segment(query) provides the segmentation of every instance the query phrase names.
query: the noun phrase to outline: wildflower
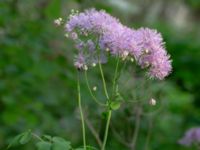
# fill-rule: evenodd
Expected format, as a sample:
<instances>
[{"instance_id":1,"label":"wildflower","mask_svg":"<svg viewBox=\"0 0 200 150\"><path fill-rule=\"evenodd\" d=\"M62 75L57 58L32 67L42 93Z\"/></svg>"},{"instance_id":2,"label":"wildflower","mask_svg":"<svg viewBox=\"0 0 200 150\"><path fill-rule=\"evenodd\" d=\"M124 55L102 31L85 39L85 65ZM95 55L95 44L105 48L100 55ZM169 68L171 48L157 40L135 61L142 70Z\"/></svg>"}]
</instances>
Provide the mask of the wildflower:
<instances>
[{"instance_id":1,"label":"wildflower","mask_svg":"<svg viewBox=\"0 0 200 150\"><path fill-rule=\"evenodd\" d=\"M179 144L186 146L192 146L194 144L199 144L200 142L200 127L195 127L197 128L192 128L187 131L186 132L184 136L185 137L182 137L179 141L178 140Z\"/></svg>"},{"instance_id":2,"label":"wildflower","mask_svg":"<svg viewBox=\"0 0 200 150\"><path fill-rule=\"evenodd\" d=\"M91 53L92 52L95 50L95 45L93 41L92 40L88 40L87 43L88 49Z\"/></svg>"},{"instance_id":3,"label":"wildflower","mask_svg":"<svg viewBox=\"0 0 200 150\"><path fill-rule=\"evenodd\" d=\"M138 47L140 47L142 53L138 58L138 62L139 64L142 68L149 67L149 71L148 73L150 77L154 77L160 79L162 79L168 75L171 71L172 70L170 57L167 53L164 47L164 43L161 34L154 30L146 28L142 28L135 32L137 32L137 39Z\"/></svg>"},{"instance_id":4,"label":"wildflower","mask_svg":"<svg viewBox=\"0 0 200 150\"><path fill-rule=\"evenodd\" d=\"M81 53L80 53L76 56L75 63L74 64L76 68L80 70L80 69L84 69L85 70L86 69L85 66L86 61L85 63L85 58L83 54Z\"/></svg>"},{"instance_id":5,"label":"wildflower","mask_svg":"<svg viewBox=\"0 0 200 150\"><path fill-rule=\"evenodd\" d=\"M79 41L75 44L75 48L80 51L84 49L85 46L84 42L80 41Z\"/></svg>"},{"instance_id":6,"label":"wildflower","mask_svg":"<svg viewBox=\"0 0 200 150\"><path fill-rule=\"evenodd\" d=\"M148 68L148 73L149 77L153 78L157 78L161 80L165 78L172 70L170 57L167 53L164 47L164 43L161 34L154 30L147 28L141 28L137 30L129 28L121 24L118 19L111 16L104 11L98 11L94 9L90 9L80 13L73 13L67 22L65 26L66 32L71 35L70 38L77 42L78 40L78 34L81 34L81 36L86 36L90 37L90 35L98 37L95 43L90 39L81 45L76 45L77 49L82 49L86 48L85 53L87 53L87 64L97 63L98 62L102 63L106 62L101 58L106 58L105 52L108 52L117 57L122 57L122 60L126 59L128 56L132 58L131 61L134 60L143 68ZM97 45L99 49L95 49Z\"/></svg>"}]
</instances>

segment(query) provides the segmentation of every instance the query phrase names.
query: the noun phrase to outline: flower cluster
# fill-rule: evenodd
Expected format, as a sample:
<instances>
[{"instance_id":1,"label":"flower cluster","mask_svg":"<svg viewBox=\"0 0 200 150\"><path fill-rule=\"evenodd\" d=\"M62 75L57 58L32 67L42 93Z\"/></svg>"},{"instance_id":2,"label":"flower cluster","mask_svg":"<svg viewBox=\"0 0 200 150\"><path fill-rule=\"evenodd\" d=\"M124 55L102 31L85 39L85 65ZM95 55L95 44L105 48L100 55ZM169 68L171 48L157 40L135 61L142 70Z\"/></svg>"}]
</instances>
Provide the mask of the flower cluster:
<instances>
[{"instance_id":1,"label":"flower cluster","mask_svg":"<svg viewBox=\"0 0 200 150\"><path fill-rule=\"evenodd\" d=\"M98 62L102 63L106 62L106 53L110 52L109 53L114 56L121 57L124 61L124 59L129 58L133 59L143 68L148 68L148 75L155 78L162 79L168 75L171 71L171 60L164 47L164 43L161 34L154 30L147 28L141 28L137 30L129 28L121 24L118 19L111 16L104 11L98 11L94 9L90 9L85 11L81 13L75 13L71 14L65 26L66 31L68 36L76 42L76 48L80 51L75 61L75 66L80 69L84 69L86 65L87 66ZM87 37L91 39L86 41L80 39L83 37Z\"/></svg>"},{"instance_id":2,"label":"flower cluster","mask_svg":"<svg viewBox=\"0 0 200 150\"><path fill-rule=\"evenodd\" d=\"M183 138L179 140L179 144L186 146L192 146L194 144L199 144L200 142L200 128L192 128L190 129L186 132L184 137Z\"/></svg>"}]
</instances>

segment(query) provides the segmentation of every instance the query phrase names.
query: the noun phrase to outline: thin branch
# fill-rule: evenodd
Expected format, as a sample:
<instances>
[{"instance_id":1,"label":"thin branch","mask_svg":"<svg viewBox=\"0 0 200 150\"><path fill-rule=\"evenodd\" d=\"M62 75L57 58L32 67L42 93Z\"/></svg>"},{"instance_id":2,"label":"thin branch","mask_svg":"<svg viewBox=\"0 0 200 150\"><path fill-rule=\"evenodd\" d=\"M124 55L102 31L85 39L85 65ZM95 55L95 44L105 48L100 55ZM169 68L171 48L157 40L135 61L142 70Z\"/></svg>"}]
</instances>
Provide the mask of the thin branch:
<instances>
[{"instance_id":1,"label":"thin branch","mask_svg":"<svg viewBox=\"0 0 200 150\"><path fill-rule=\"evenodd\" d=\"M87 74L87 71L85 71L85 77L87 86L90 94L92 98L98 105L102 106L106 106L106 104L104 104L98 101L98 100L93 93L90 87Z\"/></svg>"},{"instance_id":2,"label":"thin branch","mask_svg":"<svg viewBox=\"0 0 200 150\"><path fill-rule=\"evenodd\" d=\"M135 150L136 146L136 144L139 132L140 125L141 115L142 112L140 107L138 106L137 110L136 111L136 117L135 128L134 133L132 138L131 149L131 150Z\"/></svg>"},{"instance_id":3,"label":"thin branch","mask_svg":"<svg viewBox=\"0 0 200 150\"><path fill-rule=\"evenodd\" d=\"M150 138L152 130L153 122L152 117L150 117L148 129L147 135L145 143L145 150L148 150Z\"/></svg>"},{"instance_id":4,"label":"thin branch","mask_svg":"<svg viewBox=\"0 0 200 150\"><path fill-rule=\"evenodd\" d=\"M122 138L120 134L118 134L118 133L112 125L111 123L111 128L112 132L118 141L127 147L131 148L130 147L130 143L129 143L126 141L125 141L123 137Z\"/></svg>"},{"instance_id":5,"label":"thin branch","mask_svg":"<svg viewBox=\"0 0 200 150\"><path fill-rule=\"evenodd\" d=\"M91 132L95 138L99 146L102 147L102 141L101 141L97 132L90 121L86 116L85 119L86 124Z\"/></svg>"}]
</instances>

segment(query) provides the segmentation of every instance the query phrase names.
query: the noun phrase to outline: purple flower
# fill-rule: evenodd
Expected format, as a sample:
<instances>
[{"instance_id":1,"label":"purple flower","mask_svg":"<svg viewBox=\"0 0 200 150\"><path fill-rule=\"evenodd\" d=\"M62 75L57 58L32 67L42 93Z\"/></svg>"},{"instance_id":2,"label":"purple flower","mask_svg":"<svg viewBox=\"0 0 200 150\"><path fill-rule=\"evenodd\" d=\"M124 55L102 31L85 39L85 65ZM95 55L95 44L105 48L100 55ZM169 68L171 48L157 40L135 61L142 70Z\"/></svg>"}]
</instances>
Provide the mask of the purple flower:
<instances>
[{"instance_id":1,"label":"purple flower","mask_svg":"<svg viewBox=\"0 0 200 150\"><path fill-rule=\"evenodd\" d=\"M84 43L85 42L79 41L75 44L75 48L80 51L84 49L85 46Z\"/></svg>"},{"instance_id":2,"label":"purple flower","mask_svg":"<svg viewBox=\"0 0 200 150\"><path fill-rule=\"evenodd\" d=\"M170 57L167 53L164 47L163 39L160 33L159 33L155 30L150 29L146 28L142 28L138 30L137 30L135 34L136 35L135 40L137 41L138 47L140 50L142 54L137 58L139 64L142 68L149 67L149 71L148 73L150 77L155 77L159 79L162 79L168 75L171 71L172 70Z\"/></svg>"},{"instance_id":3,"label":"purple flower","mask_svg":"<svg viewBox=\"0 0 200 150\"><path fill-rule=\"evenodd\" d=\"M87 43L88 49L90 52L94 52L95 50L95 44L92 40L88 40Z\"/></svg>"},{"instance_id":4,"label":"purple flower","mask_svg":"<svg viewBox=\"0 0 200 150\"><path fill-rule=\"evenodd\" d=\"M111 16L104 11L97 11L94 9L89 9L82 13L81 13L71 16L69 20L65 26L67 32L71 32L77 28L89 33L91 32L96 33L103 33L103 32L108 30L111 26L119 25L119 21L115 18Z\"/></svg>"},{"instance_id":5,"label":"purple flower","mask_svg":"<svg viewBox=\"0 0 200 150\"><path fill-rule=\"evenodd\" d=\"M88 36L88 38L91 34L94 39L94 36L97 42L95 44L90 38L86 43L81 40L84 44L84 46L76 46L78 50L82 49L86 49L84 51L87 55L87 64L97 61L101 62L105 62L97 59L102 57L97 55L102 54L105 56L105 53L109 51L113 56L120 57L124 60L129 56L135 59L138 64L143 68L148 68L148 75L153 78L157 78L161 80L165 78L172 70L170 57L167 53L164 47L164 43L161 34L154 30L146 28L141 28L137 30L131 29L121 24L118 19L111 16L104 11L98 11L94 9L90 9L78 14L75 14L70 17L65 26L67 32L72 36L69 37L76 41L79 41L78 37L84 36ZM79 33L82 36L78 36ZM99 48L101 49L94 49Z\"/></svg>"},{"instance_id":6,"label":"purple flower","mask_svg":"<svg viewBox=\"0 0 200 150\"><path fill-rule=\"evenodd\" d=\"M81 52L76 56L74 64L77 69L83 69L86 63L85 57Z\"/></svg>"},{"instance_id":7,"label":"purple flower","mask_svg":"<svg viewBox=\"0 0 200 150\"><path fill-rule=\"evenodd\" d=\"M73 32L72 32L70 36L73 40L79 39L78 38L78 37L77 33Z\"/></svg>"},{"instance_id":8,"label":"purple flower","mask_svg":"<svg viewBox=\"0 0 200 150\"><path fill-rule=\"evenodd\" d=\"M179 144L186 146L192 146L194 144L200 143L200 128L199 127L197 128L192 128L188 130L185 134L183 138L182 137L179 141L178 140Z\"/></svg>"}]
</instances>

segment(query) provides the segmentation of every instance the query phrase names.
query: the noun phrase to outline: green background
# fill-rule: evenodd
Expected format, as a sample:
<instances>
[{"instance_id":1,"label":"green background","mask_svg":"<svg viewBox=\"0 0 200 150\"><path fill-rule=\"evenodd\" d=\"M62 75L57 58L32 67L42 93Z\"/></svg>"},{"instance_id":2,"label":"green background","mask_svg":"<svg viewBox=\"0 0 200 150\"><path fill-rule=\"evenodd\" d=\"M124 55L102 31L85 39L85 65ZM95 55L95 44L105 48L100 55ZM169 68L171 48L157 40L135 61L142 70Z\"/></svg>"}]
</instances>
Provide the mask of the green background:
<instances>
[{"instance_id":1,"label":"green background","mask_svg":"<svg viewBox=\"0 0 200 150\"><path fill-rule=\"evenodd\" d=\"M130 144L133 136L138 109L142 111L140 126L136 147L137 150L143 150L145 145L148 132L150 132L150 138L148 150L182 150L187 149L177 143L187 129L200 125L200 0L83 0L0 0L0 149L3 150L14 136L26 130L31 129L39 135L48 134L54 136L60 136L72 142L73 146L77 147L82 144L80 123L77 104L76 81L76 71L73 65L74 55L75 49L72 42L64 37L64 32L63 28L57 28L53 23L55 18L62 17L66 19L72 9L81 11L85 9L93 7L99 10L104 9L112 15L120 19L123 24L136 29L142 26L151 28L155 28L162 33L166 44L166 48L171 55L173 68L172 74L163 81L146 81L142 72L133 64L128 64L123 71L119 80L119 89L124 98L124 102L119 110L113 113L107 147L110 150L129 150L128 144ZM81 80L81 88L84 110L88 122L95 128L97 133L102 137L105 121L102 115L104 109L97 107L91 98L85 84L84 77ZM99 73L96 67L89 72L89 80L91 84L97 86L97 94L100 99L104 99ZM112 57L108 64L103 65L107 82L109 87L112 79L114 62ZM37 149L33 146L35 141L34 140L28 144L14 148L18 150L32 150ZM87 140L89 144L98 147L98 146L87 126ZM157 99L157 105L153 107L148 105L148 101L151 97ZM141 100L134 102L131 100Z\"/></svg>"}]
</instances>

